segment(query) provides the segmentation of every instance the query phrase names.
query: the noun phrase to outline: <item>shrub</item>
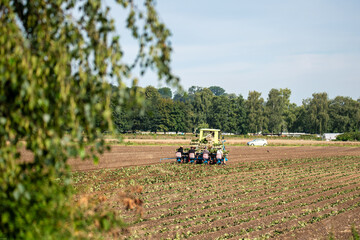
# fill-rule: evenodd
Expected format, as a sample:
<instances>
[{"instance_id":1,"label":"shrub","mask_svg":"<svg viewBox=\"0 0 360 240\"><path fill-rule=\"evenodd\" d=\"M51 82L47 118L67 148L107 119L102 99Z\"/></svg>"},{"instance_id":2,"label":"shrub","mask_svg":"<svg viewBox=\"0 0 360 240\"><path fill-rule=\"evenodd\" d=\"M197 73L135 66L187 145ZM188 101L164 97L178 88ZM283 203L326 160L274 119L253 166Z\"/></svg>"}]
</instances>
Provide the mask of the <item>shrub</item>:
<instances>
[{"instance_id":1,"label":"shrub","mask_svg":"<svg viewBox=\"0 0 360 240\"><path fill-rule=\"evenodd\" d=\"M360 141L360 132L346 132L348 133L344 133L337 136L336 139L338 141Z\"/></svg>"}]
</instances>

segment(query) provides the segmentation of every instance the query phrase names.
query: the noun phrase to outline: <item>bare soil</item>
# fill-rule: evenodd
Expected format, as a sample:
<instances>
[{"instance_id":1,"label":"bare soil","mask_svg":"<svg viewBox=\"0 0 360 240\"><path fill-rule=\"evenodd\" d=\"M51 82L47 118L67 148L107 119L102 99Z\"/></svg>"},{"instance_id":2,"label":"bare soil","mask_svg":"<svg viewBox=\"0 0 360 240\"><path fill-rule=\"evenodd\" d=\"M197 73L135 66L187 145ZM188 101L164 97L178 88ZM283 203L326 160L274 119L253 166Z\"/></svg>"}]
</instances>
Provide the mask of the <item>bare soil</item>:
<instances>
[{"instance_id":1,"label":"bare soil","mask_svg":"<svg viewBox=\"0 0 360 240\"><path fill-rule=\"evenodd\" d=\"M73 170L78 170L111 169L130 166L159 164L161 158L174 158L176 147L172 146L112 146L111 151L103 154L100 158L98 165L94 165L91 160L82 161L79 159L71 159L69 162ZM230 151L228 164L243 162L282 159L307 158L319 157L342 156L347 156L360 155L360 147L317 147L313 146L291 147L258 147L236 146L230 146L226 149ZM170 162L175 161L174 159L165 159L161 162Z\"/></svg>"},{"instance_id":2,"label":"bare soil","mask_svg":"<svg viewBox=\"0 0 360 240\"><path fill-rule=\"evenodd\" d=\"M325 141L313 140L291 139L267 139L269 145L274 146L278 145L283 146L289 145L296 146L313 146L326 145L333 146L331 145L344 146L360 146L360 141L349 141L345 142L339 141ZM160 138L127 138L123 140L123 143L148 144L164 144L162 145L171 144L181 144L188 145L192 138L187 137L182 139L180 138L172 138L166 139ZM247 142L251 141L253 139L239 138L230 138L226 140L226 144L233 145L242 145L246 146ZM105 141L110 142L116 143L120 142L116 139L112 139L110 138Z\"/></svg>"},{"instance_id":3,"label":"bare soil","mask_svg":"<svg viewBox=\"0 0 360 240\"><path fill-rule=\"evenodd\" d=\"M131 146L123 145L111 146L111 151L99 156L99 164L95 166L92 160L70 159L68 162L74 171L81 171L103 169L111 169L132 166L157 164L161 162L171 162L175 159L163 159L166 158L174 158L175 154L176 146L157 145L146 145L148 146L136 145ZM238 146L228 146L226 149L230 151L228 164L243 162L282 159L306 158L340 156L360 156L360 144L359 147L320 146L272 146L260 147ZM25 161L31 161L33 157L31 153L23 149L21 151L21 159ZM287 142L290 140L282 140Z\"/></svg>"},{"instance_id":4,"label":"bare soil","mask_svg":"<svg viewBox=\"0 0 360 240\"><path fill-rule=\"evenodd\" d=\"M346 146L311 146L312 140L308 146L277 146L255 147L230 145L226 147L230 151L228 166L209 166L182 164L175 164L175 159L165 159L175 157L175 145L117 145L100 157L98 166L90 160L70 159L69 163L73 170L82 174L75 186L89 185L92 194L108 197L108 205L117 211L129 221L134 219L133 215L123 210L120 200L114 197L117 191L122 191L115 187L125 183L140 184L145 188L141 196L144 201L144 213L143 220L133 225L130 230L132 238L147 239L183 238L196 239L218 239L264 238L268 237L278 239L328 239L331 234L337 239L350 239L352 225L360 233L360 148L351 143ZM29 152L22 150L22 160L31 161L32 156ZM169 144L178 143L177 140L165 140L160 144ZM163 181L149 182L154 179L163 179ZM196 175L205 172L200 177ZM79 192L80 195L88 192ZM92 171L101 169L105 171Z\"/></svg>"}]
</instances>

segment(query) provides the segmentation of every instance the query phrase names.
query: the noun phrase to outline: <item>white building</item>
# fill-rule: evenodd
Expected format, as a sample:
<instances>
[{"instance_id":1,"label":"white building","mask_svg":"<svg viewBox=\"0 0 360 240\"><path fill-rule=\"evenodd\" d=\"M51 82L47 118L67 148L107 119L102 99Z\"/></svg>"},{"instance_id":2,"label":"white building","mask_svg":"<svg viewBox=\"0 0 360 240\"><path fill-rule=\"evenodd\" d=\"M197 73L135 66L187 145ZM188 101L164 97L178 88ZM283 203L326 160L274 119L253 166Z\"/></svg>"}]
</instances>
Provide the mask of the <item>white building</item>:
<instances>
[{"instance_id":1,"label":"white building","mask_svg":"<svg viewBox=\"0 0 360 240\"><path fill-rule=\"evenodd\" d=\"M337 140L336 139L336 137L341 134L343 133L324 133L323 135L323 139L327 141Z\"/></svg>"}]
</instances>

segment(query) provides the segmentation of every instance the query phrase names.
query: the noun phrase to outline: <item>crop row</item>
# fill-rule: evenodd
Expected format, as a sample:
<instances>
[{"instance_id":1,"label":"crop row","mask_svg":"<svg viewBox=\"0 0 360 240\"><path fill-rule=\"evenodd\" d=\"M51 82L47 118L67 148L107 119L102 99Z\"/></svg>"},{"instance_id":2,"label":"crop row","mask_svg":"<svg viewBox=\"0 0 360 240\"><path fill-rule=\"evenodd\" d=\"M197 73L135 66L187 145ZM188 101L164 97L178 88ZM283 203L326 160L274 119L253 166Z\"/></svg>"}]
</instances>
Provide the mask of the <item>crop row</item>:
<instances>
[{"instance_id":1,"label":"crop row","mask_svg":"<svg viewBox=\"0 0 360 240\"><path fill-rule=\"evenodd\" d=\"M106 185L105 187L111 190L128 186L129 184L152 185L157 184L161 187L164 182L168 182L190 180L199 179L197 178L234 174L248 172L252 172L255 170L281 168L291 167L291 165L301 164L300 169L304 170L306 165L311 165L307 171L311 171L312 168L316 169L315 164L320 164L325 160L323 159L313 158L315 159L289 159L265 162L243 163L234 164L232 167L206 166L197 166L194 168L187 165L165 164L160 164L148 166L140 166L125 168L114 170L103 170L84 172L75 172L73 175L73 180L75 185L82 185L92 181L93 180L99 180L100 184ZM333 159L325 159L326 162L330 164ZM109 183L114 182L113 188L109 187ZM119 178L122 181L119 183Z\"/></svg>"},{"instance_id":2,"label":"crop row","mask_svg":"<svg viewBox=\"0 0 360 240\"><path fill-rule=\"evenodd\" d=\"M208 222L201 225L193 226L191 223L186 229L182 230L177 229L176 232L181 235L182 238L194 237L200 235L203 237L207 238L207 236L220 231L226 228L225 232L232 231L235 236L240 236L245 233L248 233L252 231L271 228L278 224L293 220L300 221L306 216L316 213L317 216L323 214L324 211L331 209L341 209L339 210L332 210L330 211L341 212L345 207L341 205L353 200L352 204L356 206L360 197L360 193L354 194L353 195L349 194L360 189L349 189L321 198L316 198L309 202L294 206L282 206L277 209L270 210L263 214L258 213L262 210L258 210L255 212L241 212L241 214L237 213L233 216L225 219L215 217ZM164 233L166 229L162 229L163 234L151 235L155 238L161 239L172 234L175 230L167 231L171 234Z\"/></svg>"},{"instance_id":3,"label":"crop row","mask_svg":"<svg viewBox=\"0 0 360 240\"><path fill-rule=\"evenodd\" d=\"M348 185L348 184L335 185L336 179L333 186L329 185L325 188L321 189L318 185L311 187L307 186L306 188L297 189L297 192L290 188L285 192L280 193L273 191L270 196L267 192L261 192L258 194L247 195L240 197L236 197L224 199L221 195L220 198L225 200L220 202L206 201L207 202L201 201L195 203L200 206L193 205L193 207L184 211L185 210L179 210L179 208L169 209L170 213L169 211L166 215L163 214L153 218L150 220L158 220L163 219L170 216L176 217L174 221L165 222L162 226L166 225L170 225L172 223L177 224L186 221L190 221L194 218L204 217L208 217L212 215L218 215L218 214L236 210L240 208L243 208L255 205L257 209L261 209L259 205L266 205L263 209L267 208L271 206L271 204L277 205L286 203L288 201L294 201L303 198L322 193L327 191L344 187ZM198 215L180 214L186 212L191 213L196 213L200 211L203 213L200 216ZM351 179L352 181L360 179L359 177ZM181 215L181 218L175 216L177 215ZM151 214L156 216L156 212ZM206 212L207 209L212 211ZM290 200L286 200L287 197ZM165 219L167 221L170 219Z\"/></svg>"},{"instance_id":4,"label":"crop row","mask_svg":"<svg viewBox=\"0 0 360 240\"><path fill-rule=\"evenodd\" d=\"M245 185L258 184L268 184L262 180L261 174L257 174L253 176L248 176L247 174L246 180L243 176L243 173L236 180L236 176L231 175L231 179L224 175L216 178L225 178L216 182L216 179L209 178L191 181L190 182L184 181L180 181L175 185L174 183L170 183L169 189L171 189L171 193L169 190L164 193L158 194L160 192L158 191L153 194L147 194L146 198L156 201L158 206L162 200L170 201L169 197L174 196L173 192L180 193L183 199L190 195L190 199L195 194L201 193L203 195L214 190L219 191L218 186L223 187L225 182L232 182L235 189L240 185L243 189ZM295 176L300 179L304 174L302 175L293 171L289 174L279 174L270 176L268 175L265 177L270 178L274 178L278 177L280 182L283 178L291 179ZM317 172L312 171L312 175L320 174ZM166 183L161 186L168 186ZM211 184L205 184L210 182L211 179ZM153 186L150 188L153 189Z\"/></svg>"},{"instance_id":5,"label":"crop row","mask_svg":"<svg viewBox=\"0 0 360 240\"><path fill-rule=\"evenodd\" d=\"M189 184L185 181L179 183L179 185L184 185L181 191L177 191L178 188L174 189L173 196L181 196L181 198L175 199L171 199L171 195L164 194L163 196L157 197L159 194L154 197L150 195L143 199L150 199L157 204L152 204L153 207L158 207L163 205L172 204L177 202L181 202L195 198L199 195L203 197L206 195L211 195L214 193L219 193L226 192L228 189L219 190L218 185L224 184L219 181L210 181L214 179L208 178L208 184L200 184L205 181L202 179L195 183L191 182ZM253 184L255 186L264 185L268 185L267 189L273 186L274 187L278 187L277 182L273 182L269 181L267 182L261 181L260 177L255 181L251 181L245 182L240 179L238 182L241 186L234 184L234 186L230 185L227 185L228 188L237 189L244 189L248 190L246 185ZM282 178L287 178L288 181L292 179L292 175L285 175ZM305 177L299 174L293 174L300 179ZM311 175L309 176L319 174L313 170ZM233 181L224 181L227 182L235 182ZM326 171L329 172L329 167ZM279 179L279 181L284 181L281 179ZM336 173L332 172L331 175ZM334 168L331 170L334 171ZM259 176L260 174L256 174Z\"/></svg>"},{"instance_id":6,"label":"crop row","mask_svg":"<svg viewBox=\"0 0 360 240\"><path fill-rule=\"evenodd\" d=\"M247 236L253 237L257 237L263 239L274 237L280 234L282 234L306 227L307 225L322 221L324 219L342 214L360 207L360 201L359 203L360 193L355 195L351 196L327 204L322 207L318 207L311 209L307 209L302 213L298 215L293 215L289 217L284 216L283 218L274 220L268 224L263 224L260 229L262 233L258 232ZM244 230L233 235L233 237L240 236L244 235ZM245 230L245 232L250 232L254 228L250 228ZM218 239L228 239L230 236L225 236ZM290 220L294 220L290 223L289 222ZM291 224L291 226L288 225Z\"/></svg>"},{"instance_id":7,"label":"crop row","mask_svg":"<svg viewBox=\"0 0 360 240\"><path fill-rule=\"evenodd\" d=\"M360 187L345 189L341 191L338 190L345 186L339 186L326 193L326 195L315 196L321 194L325 194L322 191L306 195L293 197L287 198L289 199L274 200L268 203L253 203L231 207L228 207L223 209L202 214L196 217L188 224L177 225L170 227L165 227L162 224L160 231L163 232L179 231L180 229L193 228L202 229L197 233L191 232L195 235L202 234L205 226L210 223L215 222L219 224L224 221L228 222L231 219L237 219L233 222L237 222L239 217L246 215L245 219L250 220L258 219L280 213L300 208L329 199L344 195L359 190ZM304 200L308 201L312 199L313 202L305 205ZM353 183L348 185L350 186L355 184ZM279 207L280 209L274 210Z\"/></svg>"},{"instance_id":8,"label":"crop row","mask_svg":"<svg viewBox=\"0 0 360 240\"><path fill-rule=\"evenodd\" d=\"M311 174L302 174L297 173L289 174L283 174L269 175L265 176L269 181L264 180L261 175L261 172L253 176L247 176L245 179L242 175L244 174L239 175L238 179L234 178L229 179L224 176L225 179L222 181L215 181L223 176L216 178L218 179L210 178L197 180L189 182L183 181L177 183L178 186L173 189L171 193L151 194L147 194L146 198L156 201L158 207L161 202L166 201L167 203L171 202L171 196L177 196L177 194L181 194L181 201L188 198L192 199L194 194L205 196L208 193L216 191L217 192L221 192L228 191L223 188L230 187L233 189L246 189L248 185L256 186L263 185L271 187L271 185L277 185L278 182L282 182L284 178L291 181L294 179L305 179L305 177L314 176L319 175L320 178L321 174L322 173L313 171ZM333 167L331 171L327 170L328 174L335 174L340 171ZM274 178L279 181L270 181Z\"/></svg>"},{"instance_id":9,"label":"crop row","mask_svg":"<svg viewBox=\"0 0 360 240\"><path fill-rule=\"evenodd\" d=\"M128 222L134 220L134 214L126 211L121 205L121 199L115 197L118 193L132 186L143 185L144 192L135 194L144 201L144 215L132 228L133 238L209 238L219 237L218 239L252 237L272 237L293 231L342 213L351 213L352 209L357 208L360 196L360 156L345 157L292 159L246 162L224 166L205 166L199 165L191 166L184 164L162 164L124 168L113 170L104 170L84 172L74 172L73 177L74 185L79 194L90 193L106 197L109 206L120 213Z\"/></svg>"},{"instance_id":10,"label":"crop row","mask_svg":"<svg viewBox=\"0 0 360 240\"><path fill-rule=\"evenodd\" d=\"M156 201L156 205L152 204L149 210L154 210L151 208L157 208L166 205L178 203L184 204L187 200L191 200L195 198L199 201L208 198L207 196L211 196L217 194L223 194L227 192L231 192L236 191L240 193L248 194L257 191L269 190L269 192L274 191L280 191L282 190L271 190L275 188L295 188L291 185L303 184L309 181L318 181L323 178L333 176L338 173L332 173L322 174L312 173L314 174L300 176L298 175L291 175L279 177L277 176L267 178L260 181L249 181L250 179L229 180L227 179L220 183L214 179L210 179L206 182L200 183L196 186L191 185L183 187L183 190L174 190L172 195L165 194L165 195L158 197L151 195L143 199L151 199L152 201ZM348 173L339 175L338 177L348 175Z\"/></svg>"},{"instance_id":11,"label":"crop row","mask_svg":"<svg viewBox=\"0 0 360 240\"><path fill-rule=\"evenodd\" d=\"M219 193L215 194L215 193L208 197L195 197L195 201L193 200L187 201L185 200L176 206L172 205L172 209L177 210L182 209L188 205L192 205L190 211L196 211L202 209L208 209L213 207L217 204L221 205L225 203L243 201L247 199L253 200L257 198L261 198L266 195L269 198L274 198L284 196L287 194L294 195L294 190L304 186L304 180L300 180L295 182L281 184L270 187L266 186L258 189L247 189L235 190L227 192ZM310 190L313 185L317 190L320 186L320 181L323 181L323 183L330 181L337 183L344 175L340 175L335 177L332 177L326 180L322 179L310 179L306 189ZM151 215L156 215L156 209L152 208L148 210L151 212ZM218 203L217 200L221 200ZM206 204L209 203L209 205Z\"/></svg>"},{"instance_id":12,"label":"crop row","mask_svg":"<svg viewBox=\"0 0 360 240\"><path fill-rule=\"evenodd\" d=\"M145 222L138 223L134 228L143 233L139 237L163 238L167 236L176 237L175 232L182 238L201 235L201 237L219 233L223 227L227 232L231 231L228 221L234 219L233 223L238 220L240 216L245 216L245 220L254 221L268 217L274 217L274 214L287 214L291 211L301 211L305 208L312 208L312 204L322 204L322 202L336 198L330 205L323 204L315 208L321 212L347 199L355 198L359 188L358 164L359 157L351 157L346 159L336 158L331 161L316 161L317 165L307 166L303 168L299 165L294 166L298 173L294 174L291 168L270 169L271 174L263 174L263 170L254 170L255 174L246 175L247 179L254 178L251 182L239 181L234 185L238 188L242 187L255 190L239 197L231 196L237 192L231 193L232 185L229 180L222 190L212 187L214 195L208 202L202 202L195 194L195 200L186 203L187 192L197 191L197 196L201 196L199 189L194 187L179 194L174 190L175 199L180 200L177 206L170 204L168 209L160 207L157 213L158 203L149 203L149 214L152 218ZM214 178L209 178L210 183L215 183L215 187L220 186L215 176ZM311 198L320 194L325 194L324 198L318 197L308 204ZM302 215L294 214L293 219L301 219ZM242 234L233 232L233 236L242 236ZM273 209L281 206L282 212ZM289 221L276 219L281 223ZM261 229L268 229L265 225ZM298 187L290 184L296 184L297 181ZM349 196L352 192L356 195ZM233 197L233 201L227 201ZM235 223L234 227L239 228ZM269 193L273 198L269 198ZM253 219L249 218L253 214ZM207 229L207 225L212 226ZM262 214L258 213L266 211Z\"/></svg>"},{"instance_id":13,"label":"crop row","mask_svg":"<svg viewBox=\"0 0 360 240\"><path fill-rule=\"evenodd\" d=\"M222 175L214 177L210 177L198 179L191 181L180 181L175 184L171 183L171 187L169 187L169 190L160 190L156 191L152 187L150 191L146 191L147 195L151 197L154 195L166 198L166 195L173 195L173 191L182 191L185 193L189 192L185 186L198 192L205 190L209 190L208 185L211 181L212 188L216 187L223 187L225 183L232 183L235 188L238 185L251 185L263 183L265 182L263 180L277 178L279 182L281 179L296 178L304 177L298 173L295 173L291 171L287 174L278 171L268 172L261 171L260 173L252 174L245 174L243 173L235 175ZM165 189L167 185L166 183L162 185ZM311 175L318 174L320 173L314 173ZM157 194L161 191L161 195ZM159 198L155 200L160 200Z\"/></svg>"}]
</instances>

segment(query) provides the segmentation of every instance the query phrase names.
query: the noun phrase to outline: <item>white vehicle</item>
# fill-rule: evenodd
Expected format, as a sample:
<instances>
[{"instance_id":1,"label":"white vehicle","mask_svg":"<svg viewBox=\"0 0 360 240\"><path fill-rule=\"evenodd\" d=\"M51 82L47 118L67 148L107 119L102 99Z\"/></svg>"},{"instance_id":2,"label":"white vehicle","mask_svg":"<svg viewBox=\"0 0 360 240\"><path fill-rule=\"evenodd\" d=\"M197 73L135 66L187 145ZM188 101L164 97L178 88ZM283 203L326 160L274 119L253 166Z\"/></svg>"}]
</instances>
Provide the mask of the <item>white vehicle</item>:
<instances>
[{"instance_id":1,"label":"white vehicle","mask_svg":"<svg viewBox=\"0 0 360 240\"><path fill-rule=\"evenodd\" d=\"M249 142L247 142L247 145L252 146L266 146L268 144L267 140L263 139L258 138L260 139L255 139Z\"/></svg>"}]
</instances>

